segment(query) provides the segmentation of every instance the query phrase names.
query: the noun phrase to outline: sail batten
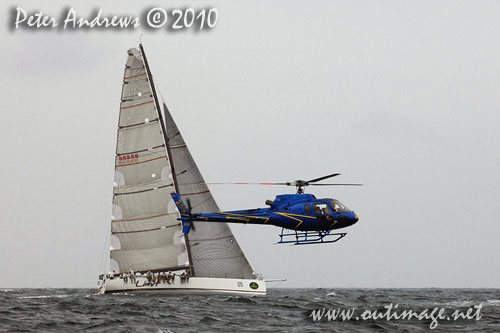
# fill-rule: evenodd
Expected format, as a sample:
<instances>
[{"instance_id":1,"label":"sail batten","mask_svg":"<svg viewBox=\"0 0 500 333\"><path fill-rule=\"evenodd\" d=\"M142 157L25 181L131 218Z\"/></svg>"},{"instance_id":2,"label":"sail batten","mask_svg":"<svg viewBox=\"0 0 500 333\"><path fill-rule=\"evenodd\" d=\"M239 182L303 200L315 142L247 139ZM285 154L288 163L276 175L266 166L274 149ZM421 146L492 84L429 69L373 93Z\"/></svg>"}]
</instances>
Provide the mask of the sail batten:
<instances>
[{"instance_id":1,"label":"sail batten","mask_svg":"<svg viewBox=\"0 0 500 333\"><path fill-rule=\"evenodd\" d=\"M148 120L146 121L133 124L121 126L118 127L121 129L128 128L137 126L149 124L150 123L159 121L159 119L157 117L156 119Z\"/></svg>"},{"instance_id":2,"label":"sail batten","mask_svg":"<svg viewBox=\"0 0 500 333\"><path fill-rule=\"evenodd\" d=\"M117 156L128 155L128 154L144 152L150 151L158 148L165 147L165 145L163 144L156 146L150 148L144 149L133 151L120 153L116 153Z\"/></svg>"},{"instance_id":3,"label":"sail batten","mask_svg":"<svg viewBox=\"0 0 500 333\"><path fill-rule=\"evenodd\" d=\"M175 227L179 227L181 225L179 224L175 225L174 225L163 227L152 229L143 230L133 231L120 231L122 232L115 231L112 233L117 234L128 234L137 233L146 232L155 231L163 229Z\"/></svg>"}]
</instances>

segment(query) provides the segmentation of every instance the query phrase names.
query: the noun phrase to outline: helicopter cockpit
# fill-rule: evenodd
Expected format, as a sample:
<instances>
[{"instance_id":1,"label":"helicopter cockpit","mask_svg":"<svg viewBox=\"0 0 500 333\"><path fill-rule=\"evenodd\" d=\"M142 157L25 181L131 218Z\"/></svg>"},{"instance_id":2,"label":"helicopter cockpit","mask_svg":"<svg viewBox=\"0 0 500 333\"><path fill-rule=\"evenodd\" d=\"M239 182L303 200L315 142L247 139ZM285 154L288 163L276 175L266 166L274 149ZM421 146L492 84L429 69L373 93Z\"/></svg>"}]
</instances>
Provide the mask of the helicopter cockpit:
<instances>
[{"instance_id":1,"label":"helicopter cockpit","mask_svg":"<svg viewBox=\"0 0 500 333\"><path fill-rule=\"evenodd\" d=\"M320 199L327 202L317 202L312 205L312 212L309 204L305 204L304 211L307 215L312 213L316 215L328 215L337 214L352 212L352 210L347 207L339 201L335 199L325 198L327 199Z\"/></svg>"},{"instance_id":2,"label":"helicopter cockpit","mask_svg":"<svg viewBox=\"0 0 500 333\"><path fill-rule=\"evenodd\" d=\"M332 208L335 214L337 214L350 212L353 211L339 201L335 199L330 199L330 205Z\"/></svg>"}]
</instances>

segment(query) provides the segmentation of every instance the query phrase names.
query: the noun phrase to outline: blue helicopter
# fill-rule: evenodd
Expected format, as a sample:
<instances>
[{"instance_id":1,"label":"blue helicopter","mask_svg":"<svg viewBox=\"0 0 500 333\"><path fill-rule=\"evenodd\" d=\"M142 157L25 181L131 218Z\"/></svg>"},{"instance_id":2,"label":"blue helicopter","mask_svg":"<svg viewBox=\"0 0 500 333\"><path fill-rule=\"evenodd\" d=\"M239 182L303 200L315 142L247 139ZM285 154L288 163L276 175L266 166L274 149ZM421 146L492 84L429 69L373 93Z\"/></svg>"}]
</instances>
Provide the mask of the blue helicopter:
<instances>
[{"instance_id":1,"label":"blue helicopter","mask_svg":"<svg viewBox=\"0 0 500 333\"><path fill-rule=\"evenodd\" d=\"M266 200L266 204L271 207L254 209L209 213L191 213L190 201L186 207L178 193L170 193L181 215L179 219L182 223L184 234L189 233L194 221L206 222L239 223L245 223L271 225L282 227L279 244L291 243L296 245L326 243L333 243L345 237L347 233L331 233L332 230L348 227L356 223L359 219L357 215L338 200L329 198L319 199L311 194L305 194L303 188L310 185L321 186L336 186L340 185L359 186L363 184L315 184L319 181L340 175L339 172L307 181L301 180L283 183L211 183L215 184L244 184L277 185L296 186L297 194L289 194L277 195L274 201Z\"/></svg>"}]
</instances>

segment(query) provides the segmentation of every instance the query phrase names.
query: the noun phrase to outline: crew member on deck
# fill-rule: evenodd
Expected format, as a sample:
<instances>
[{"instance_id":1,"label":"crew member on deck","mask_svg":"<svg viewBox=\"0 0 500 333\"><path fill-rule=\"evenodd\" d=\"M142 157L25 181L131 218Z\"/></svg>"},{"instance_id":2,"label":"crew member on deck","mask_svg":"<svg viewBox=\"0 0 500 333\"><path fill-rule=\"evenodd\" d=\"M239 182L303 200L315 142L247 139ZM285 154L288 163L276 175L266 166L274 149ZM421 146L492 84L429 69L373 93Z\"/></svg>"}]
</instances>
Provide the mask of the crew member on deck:
<instances>
[{"instance_id":1,"label":"crew member on deck","mask_svg":"<svg viewBox=\"0 0 500 333\"><path fill-rule=\"evenodd\" d=\"M135 284L136 282L135 274L133 270L130 270L130 278L131 282Z\"/></svg>"}]
</instances>

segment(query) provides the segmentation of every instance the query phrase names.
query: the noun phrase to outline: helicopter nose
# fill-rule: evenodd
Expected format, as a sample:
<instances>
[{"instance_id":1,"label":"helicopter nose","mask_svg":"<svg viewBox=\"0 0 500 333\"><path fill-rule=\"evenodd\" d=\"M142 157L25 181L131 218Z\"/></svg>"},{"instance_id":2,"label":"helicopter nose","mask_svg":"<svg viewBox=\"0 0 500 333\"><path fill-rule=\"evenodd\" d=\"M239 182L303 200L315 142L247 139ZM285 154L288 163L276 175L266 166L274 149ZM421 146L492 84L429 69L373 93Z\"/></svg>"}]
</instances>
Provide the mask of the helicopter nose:
<instances>
[{"instance_id":1,"label":"helicopter nose","mask_svg":"<svg viewBox=\"0 0 500 333\"><path fill-rule=\"evenodd\" d=\"M352 212L347 212L342 214L337 218L339 222L342 222L342 225L345 226L349 226L356 223L359 219L358 215L351 211Z\"/></svg>"},{"instance_id":2,"label":"helicopter nose","mask_svg":"<svg viewBox=\"0 0 500 333\"><path fill-rule=\"evenodd\" d=\"M353 218L355 224L359 219L358 215L353 212L354 217Z\"/></svg>"}]
</instances>

